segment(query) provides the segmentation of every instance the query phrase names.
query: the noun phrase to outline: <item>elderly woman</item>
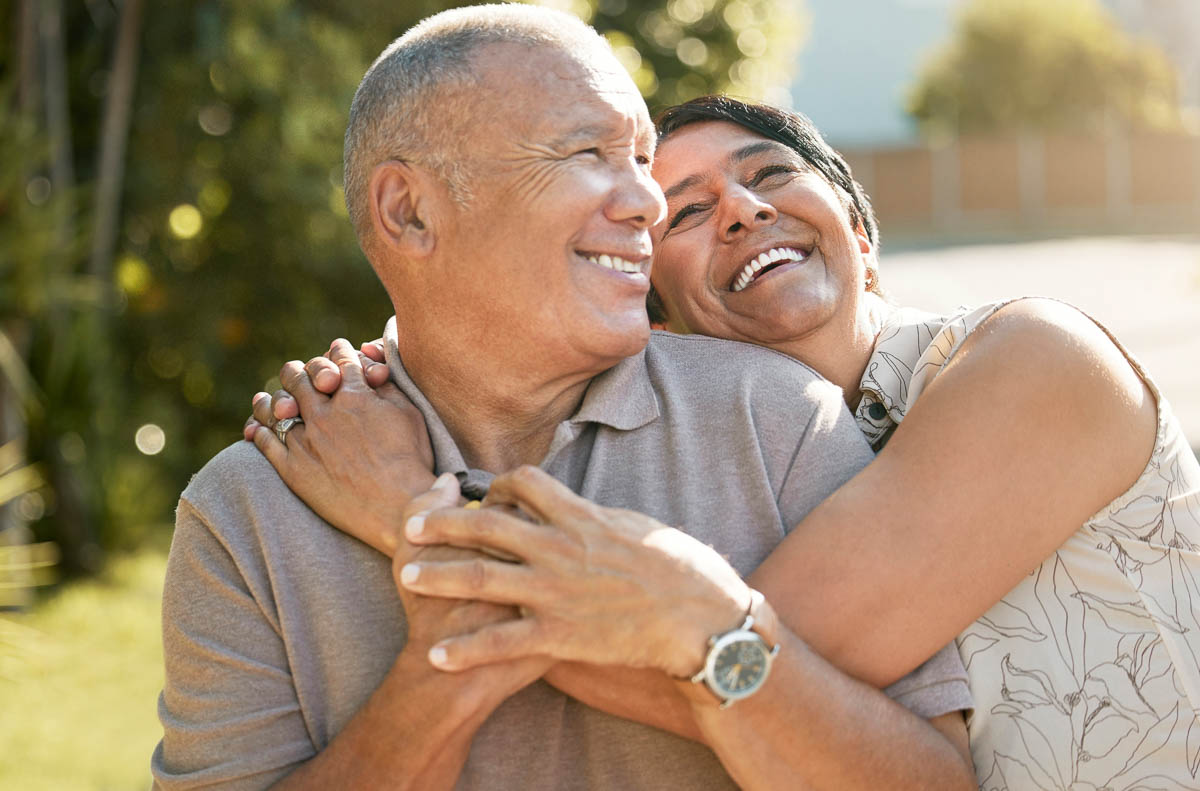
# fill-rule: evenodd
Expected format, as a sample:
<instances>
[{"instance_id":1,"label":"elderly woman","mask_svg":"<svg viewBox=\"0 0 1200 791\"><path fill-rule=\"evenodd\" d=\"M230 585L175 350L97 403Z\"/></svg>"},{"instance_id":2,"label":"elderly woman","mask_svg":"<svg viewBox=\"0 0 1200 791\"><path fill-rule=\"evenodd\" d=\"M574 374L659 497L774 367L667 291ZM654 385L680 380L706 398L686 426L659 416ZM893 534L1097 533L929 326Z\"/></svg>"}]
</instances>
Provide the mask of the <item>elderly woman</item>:
<instances>
[{"instance_id":1,"label":"elderly woman","mask_svg":"<svg viewBox=\"0 0 1200 791\"><path fill-rule=\"evenodd\" d=\"M1042 299L1004 300L941 317L891 305L881 296L876 222L867 198L840 157L804 118L769 107L706 96L665 112L653 172L667 197L668 213L655 230L654 301L669 329L755 343L803 361L843 389L846 403L879 456L803 521L750 578L805 643L853 676L880 685L891 683L955 638L967 669L976 707L967 725L981 788L1196 788L1200 756L1200 626L1195 603L1200 596L1200 470L1165 399L1137 363L1099 324L1063 303ZM521 508L548 524L615 521L604 509L584 510L551 482L527 476L492 499ZM458 667L546 649L514 641L501 650L476 635L443 646ZM280 469L302 497L335 475L312 456L302 475ZM348 483L356 492L334 523L350 526L378 491L369 479ZM266 424L295 413L295 403L256 396L255 419ZM509 542L446 530L420 538L512 550ZM307 369L323 392L332 392L339 379L333 366L313 360ZM347 528L383 549L395 541Z\"/></svg>"}]
</instances>

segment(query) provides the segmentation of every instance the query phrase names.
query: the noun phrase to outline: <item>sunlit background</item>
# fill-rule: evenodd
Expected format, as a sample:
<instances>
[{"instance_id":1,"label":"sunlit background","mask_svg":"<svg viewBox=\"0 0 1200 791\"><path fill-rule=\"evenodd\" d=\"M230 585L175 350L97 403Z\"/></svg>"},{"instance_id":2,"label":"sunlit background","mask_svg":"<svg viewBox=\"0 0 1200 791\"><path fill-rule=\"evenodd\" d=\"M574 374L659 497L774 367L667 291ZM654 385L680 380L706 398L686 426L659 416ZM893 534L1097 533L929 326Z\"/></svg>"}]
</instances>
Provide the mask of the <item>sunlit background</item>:
<instances>
[{"instance_id":1,"label":"sunlit background","mask_svg":"<svg viewBox=\"0 0 1200 791\"><path fill-rule=\"evenodd\" d=\"M148 785L148 757L159 733L153 705L162 679L157 606L174 504L189 475L239 435L253 391L272 388L281 361L318 354L337 335L361 341L379 335L389 305L356 245L342 204L341 143L349 102L359 78L385 44L414 22L456 2L181 0L161 5L138 0L12 0L0 16L0 610L0 789L138 789ZM883 285L901 303L941 309L1008 295L1047 293L1079 304L1112 329L1147 366L1179 413L1194 447L1200 447L1200 1L1183 0L555 0L602 30L654 110L715 90L791 106L808 114L847 157L875 203L883 231Z\"/></svg>"}]
</instances>

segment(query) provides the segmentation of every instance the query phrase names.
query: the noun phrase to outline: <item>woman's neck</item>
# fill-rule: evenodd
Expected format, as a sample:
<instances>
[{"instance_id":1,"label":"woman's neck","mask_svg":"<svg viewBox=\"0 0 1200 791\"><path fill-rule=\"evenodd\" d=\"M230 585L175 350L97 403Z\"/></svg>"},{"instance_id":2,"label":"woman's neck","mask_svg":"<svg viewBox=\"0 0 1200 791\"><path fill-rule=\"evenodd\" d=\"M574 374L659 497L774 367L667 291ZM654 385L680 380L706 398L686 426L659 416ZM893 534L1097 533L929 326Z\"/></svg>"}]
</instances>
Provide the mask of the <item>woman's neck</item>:
<instances>
[{"instance_id":1,"label":"woman's neck","mask_svg":"<svg viewBox=\"0 0 1200 791\"><path fill-rule=\"evenodd\" d=\"M843 390L845 402L852 411L856 409L861 399L861 381L875 344L884 324L896 308L873 293L866 293L858 303L855 320L849 325L836 326L834 321L805 337L771 345L777 350L805 363Z\"/></svg>"}]
</instances>

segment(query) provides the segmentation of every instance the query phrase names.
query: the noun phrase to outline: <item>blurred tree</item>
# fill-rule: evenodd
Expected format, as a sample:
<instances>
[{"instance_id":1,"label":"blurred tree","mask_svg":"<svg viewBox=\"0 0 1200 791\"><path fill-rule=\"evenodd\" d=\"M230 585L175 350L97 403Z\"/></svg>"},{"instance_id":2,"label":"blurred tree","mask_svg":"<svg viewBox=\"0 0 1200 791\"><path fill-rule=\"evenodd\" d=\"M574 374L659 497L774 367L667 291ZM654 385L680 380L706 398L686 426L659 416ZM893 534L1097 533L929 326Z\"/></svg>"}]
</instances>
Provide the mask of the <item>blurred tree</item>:
<instances>
[{"instance_id":1,"label":"blurred tree","mask_svg":"<svg viewBox=\"0 0 1200 791\"><path fill-rule=\"evenodd\" d=\"M390 40L421 18L458 3L441 0L306 0L178 0L168 8L131 0L17 0L0 21L0 95L0 399L0 477L10 496L0 524L30 523L37 539L58 542L66 571L94 570L102 548L129 544L166 523L186 478L222 447L237 440L254 389L273 389L278 368L288 358L308 358L337 335L362 340L377 336L391 307L354 240L342 199L341 150L347 108L363 71ZM654 109L706 92L722 90L784 103L792 65L805 25L797 0L558 0L544 3L576 13L606 35Z\"/></svg>"},{"instance_id":2,"label":"blurred tree","mask_svg":"<svg viewBox=\"0 0 1200 791\"><path fill-rule=\"evenodd\" d=\"M1173 68L1158 47L1127 35L1097 0L972 0L961 12L951 41L930 59L908 97L908 109L928 135L1011 129L1098 129L1113 120L1151 128L1172 128L1180 123L1177 81Z\"/></svg>"}]
</instances>

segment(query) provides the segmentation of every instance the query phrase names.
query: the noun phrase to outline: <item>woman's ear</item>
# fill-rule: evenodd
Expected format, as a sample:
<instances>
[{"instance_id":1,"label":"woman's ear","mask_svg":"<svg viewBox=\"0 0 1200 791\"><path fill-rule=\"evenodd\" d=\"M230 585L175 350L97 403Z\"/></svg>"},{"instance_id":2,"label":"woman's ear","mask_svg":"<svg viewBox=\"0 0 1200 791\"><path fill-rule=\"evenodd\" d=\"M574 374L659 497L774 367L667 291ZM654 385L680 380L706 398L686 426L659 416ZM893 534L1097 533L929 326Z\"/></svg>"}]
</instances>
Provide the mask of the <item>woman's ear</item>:
<instances>
[{"instance_id":1,"label":"woman's ear","mask_svg":"<svg viewBox=\"0 0 1200 791\"><path fill-rule=\"evenodd\" d=\"M860 219L856 219L854 232L858 242L860 253L866 255L874 252L874 246L869 235Z\"/></svg>"},{"instance_id":2,"label":"woman's ear","mask_svg":"<svg viewBox=\"0 0 1200 791\"><path fill-rule=\"evenodd\" d=\"M409 259L429 257L436 244L435 226L430 217L436 197L431 194L434 182L424 170L398 160L388 160L376 166L371 175L368 189L371 217L377 243Z\"/></svg>"}]
</instances>

